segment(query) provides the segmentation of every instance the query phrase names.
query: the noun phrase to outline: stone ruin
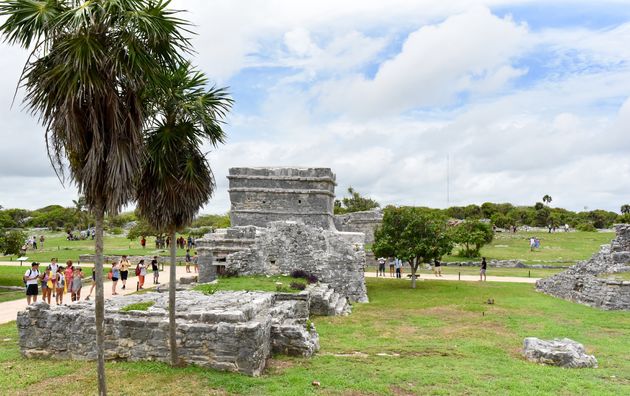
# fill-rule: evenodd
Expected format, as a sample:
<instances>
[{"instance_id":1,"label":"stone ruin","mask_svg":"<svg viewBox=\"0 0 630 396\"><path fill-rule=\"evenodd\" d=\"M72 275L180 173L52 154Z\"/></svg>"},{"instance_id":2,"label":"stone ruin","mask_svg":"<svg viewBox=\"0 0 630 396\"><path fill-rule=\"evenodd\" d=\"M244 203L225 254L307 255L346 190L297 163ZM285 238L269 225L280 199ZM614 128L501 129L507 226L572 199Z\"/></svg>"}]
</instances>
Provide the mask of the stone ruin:
<instances>
[{"instance_id":1,"label":"stone ruin","mask_svg":"<svg viewBox=\"0 0 630 396\"><path fill-rule=\"evenodd\" d=\"M578 263L565 271L548 278L538 280L536 284L537 290L550 295L587 305L607 310L630 310L630 281L621 279L614 279L621 273L630 273L630 225L622 224L615 227L616 237L611 244L602 246L599 252L593 255L590 260Z\"/></svg>"},{"instance_id":2,"label":"stone ruin","mask_svg":"<svg viewBox=\"0 0 630 396\"><path fill-rule=\"evenodd\" d=\"M299 294L235 291L222 291L209 295L194 291L178 291L176 303L177 341L179 357L183 363L255 376L260 375L272 353L307 357L319 350L319 338L314 326L308 321L309 315L339 315L349 312L346 300L326 284L312 284ZM105 359L110 360L169 362L168 309L168 293L152 293L130 295L108 300L105 304ZM96 360L94 303L82 301L73 305L52 306L39 302L18 313L17 324L22 355L29 358L40 357L56 359ZM146 311L123 309L131 304L153 302Z\"/></svg>"},{"instance_id":3,"label":"stone ruin","mask_svg":"<svg viewBox=\"0 0 630 396\"><path fill-rule=\"evenodd\" d=\"M333 216L335 176L329 168L231 168L229 172L229 190L231 202L231 217L232 227L209 234L196 241L200 267L199 282L210 282L220 273L231 273L247 275L267 275L288 274L294 270L303 270L317 276L319 280L328 284L352 302L368 302L363 273L365 267L364 234L359 232L340 232L336 230Z\"/></svg>"},{"instance_id":4,"label":"stone ruin","mask_svg":"<svg viewBox=\"0 0 630 396\"><path fill-rule=\"evenodd\" d=\"M337 230L345 232L362 232L365 236L365 243L370 244L374 243L374 232L377 227L380 226L383 220L383 209L373 209L375 210L348 213L334 216L334 223Z\"/></svg>"}]
</instances>

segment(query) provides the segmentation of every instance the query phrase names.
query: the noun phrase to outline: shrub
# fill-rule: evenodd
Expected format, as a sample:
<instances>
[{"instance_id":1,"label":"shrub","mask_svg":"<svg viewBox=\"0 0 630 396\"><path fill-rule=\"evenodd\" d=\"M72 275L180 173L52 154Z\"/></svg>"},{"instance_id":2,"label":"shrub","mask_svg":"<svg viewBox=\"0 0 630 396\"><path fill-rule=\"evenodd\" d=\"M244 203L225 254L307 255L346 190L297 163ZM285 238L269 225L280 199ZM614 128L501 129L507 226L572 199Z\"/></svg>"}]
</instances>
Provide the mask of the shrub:
<instances>
[{"instance_id":1,"label":"shrub","mask_svg":"<svg viewBox=\"0 0 630 396\"><path fill-rule=\"evenodd\" d=\"M313 284L318 282L318 278L317 276L313 274L309 274L307 278L306 279L309 284Z\"/></svg>"},{"instance_id":2,"label":"shrub","mask_svg":"<svg viewBox=\"0 0 630 396\"><path fill-rule=\"evenodd\" d=\"M585 222L583 223L579 223L576 227L576 228L578 231L590 232L596 232L597 230L595 226L591 223L589 222Z\"/></svg>"},{"instance_id":3,"label":"shrub","mask_svg":"<svg viewBox=\"0 0 630 396\"><path fill-rule=\"evenodd\" d=\"M122 235L123 233L123 231L121 227L113 227L112 229L111 227L110 233L113 235Z\"/></svg>"},{"instance_id":4,"label":"shrub","mask_svg":"<svg viewBox=\"0 0 630 396\"><path fill-rule=\"evenodd\" d=\"M303 290L306 288L306 284L301 282L291 282L290 284L290 288L296 290Z\"/></svg>"},{"instance_id":5,"label":"shrub","mask_svg":"<svg viewBox=\"0 0 630 396\"><path fill-rule=\"evenodd\" d=\"M299 270L293 270L290 274L291 277L294 278L302 278L306 279L309 275L307 271L301 270L297 269Z\"/></svg>"}]
</instances>

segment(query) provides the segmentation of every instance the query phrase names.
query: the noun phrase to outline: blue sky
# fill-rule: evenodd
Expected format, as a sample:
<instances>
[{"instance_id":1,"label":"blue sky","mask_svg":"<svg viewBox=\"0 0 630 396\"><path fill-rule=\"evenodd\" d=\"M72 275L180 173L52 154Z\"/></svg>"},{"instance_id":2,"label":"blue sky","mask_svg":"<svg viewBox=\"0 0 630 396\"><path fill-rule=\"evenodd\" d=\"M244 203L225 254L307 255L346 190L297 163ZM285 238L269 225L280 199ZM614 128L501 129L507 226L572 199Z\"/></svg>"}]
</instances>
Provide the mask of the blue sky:
<instances>
[{"instance_id":1,"label":"blue sky","mask_svg":"<svg viewBox=\"0 0 630 396\"><path fill-rule=\"evenodd\" d=\"M441 207L491 201L530 205L549 193L556 205L578 210L584 207L616 210L628 201L630 169L630 17L629 2L545 1L465 0L316 1L277 1L217 0L210 4L202 0L175 0L175 7L189 10L186 16L196 24L195 63L219 85L228 86L236 103L226 126L228 143L209 153L219 188L204 212L226 212L229 208L226 174L231 166L330 166L337 175L339 196L350 186L384 204L412 204ZM0 115L4 122L0 152L0 183L22 187L0 193L0 206L37 208L51 203L70 204L77 194L71 187L62 188L47 163L41 129L29 115L8 106L26 53L3 45L0 65L5 72L0 84ZM450 156L451 200L446 200L446 156Z\"/></svg>"}]
</instances>

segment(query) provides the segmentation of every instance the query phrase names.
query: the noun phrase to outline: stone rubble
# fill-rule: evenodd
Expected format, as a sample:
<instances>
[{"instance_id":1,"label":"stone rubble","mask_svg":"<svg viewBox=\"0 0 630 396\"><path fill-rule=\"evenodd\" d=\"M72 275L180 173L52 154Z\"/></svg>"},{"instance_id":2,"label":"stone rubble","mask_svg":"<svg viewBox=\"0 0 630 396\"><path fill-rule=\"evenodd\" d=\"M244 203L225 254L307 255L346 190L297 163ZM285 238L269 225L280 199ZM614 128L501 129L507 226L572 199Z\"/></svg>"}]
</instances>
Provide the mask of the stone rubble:
<instances>
[{"instance_id":1,"label":"stone rubble","mask_svg":"<svg viewBox=\"0 0 630 396\"><path fill-rule=\"evenodd\" d=\"M548 278L538 280L536 284L537 290L550 295L587 305L607 310L630 310L630 281L610 279L606 278L617 274L630 272L630 225L622 224L615 227L616 237L610 245L603 246L590 260L581 262L560 273Z\"/></svg>"},{"instance_id":2,"label":"stone rubble","mask_svg":"<svg viewBox=\"0 0 630 396\"><path fill-rule=\"evenodd\" d=\"M542 340L534 337L527 337L524 341L523 355L529 360L537 363L562 367L567 368L596 368L598 365L596 358L592 355L586 354L583 345L568 338L560 339L556 339L549 341Z\"/></svg>"}]
</instances>

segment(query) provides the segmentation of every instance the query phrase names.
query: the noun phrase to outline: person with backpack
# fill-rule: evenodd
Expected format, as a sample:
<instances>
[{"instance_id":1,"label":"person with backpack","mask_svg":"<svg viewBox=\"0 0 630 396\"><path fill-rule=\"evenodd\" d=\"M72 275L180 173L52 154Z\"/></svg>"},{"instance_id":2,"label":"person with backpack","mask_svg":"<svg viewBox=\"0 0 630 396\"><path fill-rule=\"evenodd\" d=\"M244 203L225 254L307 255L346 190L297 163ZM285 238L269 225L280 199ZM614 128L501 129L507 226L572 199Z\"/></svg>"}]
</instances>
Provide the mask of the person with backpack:
<instances>
[{"instance_id":1,"label":"person with backpack","mask_svg":"<svg viewBox=\"0 0 630 396\"><path fill-rule=\"evenodd\" d=\"M141 259L136 268L136 275L138 278L138 290L143 289L143 287L146 275L146 267L144 261L144 259Z\"/></svg>"},{"instance_id":2,"label":"person with backpack","mask_svg":"<svg viewBox=\"0 0 630 396\"><path fill-rule=\"evenodd\" d=\"M56 275L56 301L57 305L61 305L63 304L63 300L65 285L65 280L64 269L63 267L59 267L57 272Z\"/></svg>"},{"instance_id":3,"label":"person with backpack","mask_svg":"<svg viewBox=\"0 0 630 396\"><path fill-rule=\"evenodd\" d=\"M33 303L37 302L38 290L38 280L40 276L39 267L39 263L33 262L30 269L26 271L23 278L26 289L27 304L30 305L32 301Z\"/></svg>"}]
</instances>

